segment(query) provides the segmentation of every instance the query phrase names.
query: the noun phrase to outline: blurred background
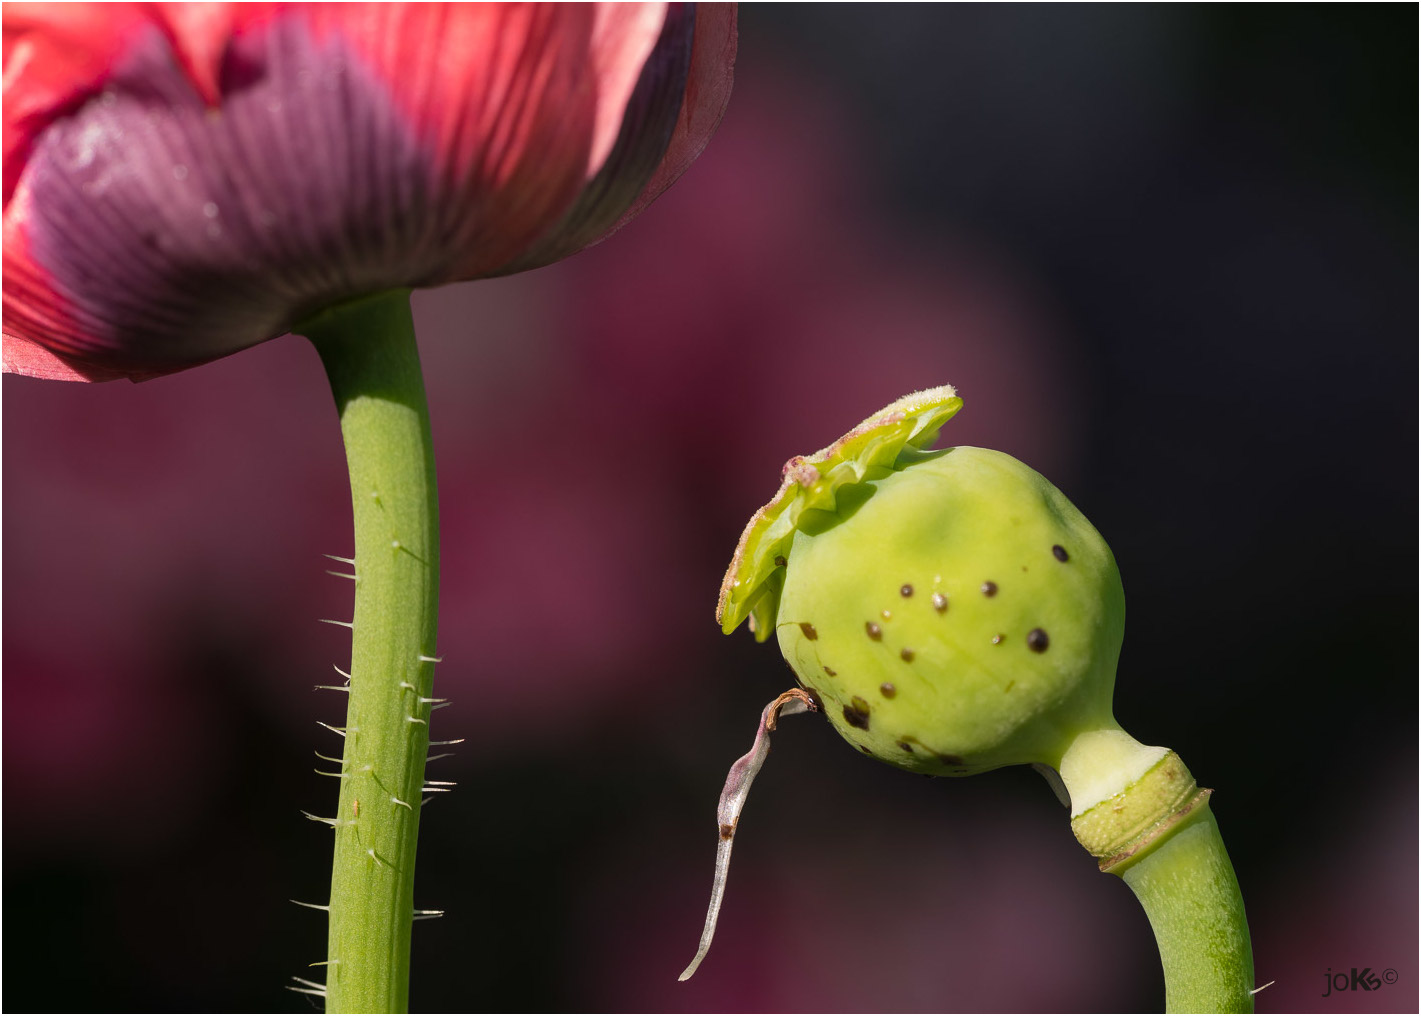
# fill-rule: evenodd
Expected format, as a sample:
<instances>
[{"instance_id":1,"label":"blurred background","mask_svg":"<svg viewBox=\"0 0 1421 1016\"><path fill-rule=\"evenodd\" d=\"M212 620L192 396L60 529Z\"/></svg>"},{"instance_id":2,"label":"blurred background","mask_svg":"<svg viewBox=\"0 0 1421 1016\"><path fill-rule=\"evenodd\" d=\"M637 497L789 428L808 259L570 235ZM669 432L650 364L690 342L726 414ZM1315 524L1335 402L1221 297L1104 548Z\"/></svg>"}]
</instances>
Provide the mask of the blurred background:
<instances>
[{"instance_id":1,"label":"blurred background","mask_svg":"<svg viewBox=\"0 0 1421 1016\"><path fill-rule=\"evenodd\" d=\"M761 706L794 682L774 647L717 632L714 597L742 524L777 488L779 468L908 390L950 381L967 401L943 441L1001 448L1053 478L1114 546L1131 616L1115 698L1120 722L1143 741L1175 747L1213 798L1250 910L1262 1012L1417 1010L1417 10L1412 6L805 7L745 7L735 96L720 133L688 175L644 216L607 244L537 273L416 296L439 461L444 548L438 738L468 738L429 775L460 784L425 810L417 897L449 916L415 926L413 1007L424 1010L835 1011L1157 1011L1164 991L1148 923L1124 883L1097 873L1045 783L1025 768L930 782L861 758L818 719L787 721L745 815L716 946L693 981L676 983L697 942L711 881L717 795L729 763L748 749ZM299 814L329 811L337 788L311 772L344 703L312 688L348 662L347 634L316 619L349 617L351 590L320 555L351 552L349 496L336 418L317 357L290 336L203 368L136 386L4 381L4 1006L13 1010L295 1011L313 1008L282 986L324 955L324 919L286 900L326 900L330 834ZM1326 974L1358 966L1398 975L1378 992L1323 995Z\"/></svg>"}]
</instances>

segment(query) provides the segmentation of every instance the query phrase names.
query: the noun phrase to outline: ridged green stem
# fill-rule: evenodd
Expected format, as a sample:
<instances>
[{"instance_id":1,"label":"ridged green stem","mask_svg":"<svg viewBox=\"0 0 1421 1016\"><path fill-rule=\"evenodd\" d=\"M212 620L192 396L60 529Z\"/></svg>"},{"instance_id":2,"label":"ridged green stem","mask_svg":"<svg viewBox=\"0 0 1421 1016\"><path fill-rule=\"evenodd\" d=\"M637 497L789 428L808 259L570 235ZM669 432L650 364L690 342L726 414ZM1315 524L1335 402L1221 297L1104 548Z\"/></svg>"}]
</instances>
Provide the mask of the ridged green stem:
<instances>
[{"instance_id":1,"label":"ridged green stem","mask_svg":"<svg viewBox=\"0 0 1421 1016\"><path fill-rule=\"evenodd\" d=\"M434 462L423 382L406 291L394 291L333 308L299 327L319 351L333 390L347 454L354 508L355 590L350 686L338 810L332 820L335 834L326 974L326 1012L408 1012L409 965L416 845L429 730L438 591L438 518Z\"/></svg>"}]
</instances>

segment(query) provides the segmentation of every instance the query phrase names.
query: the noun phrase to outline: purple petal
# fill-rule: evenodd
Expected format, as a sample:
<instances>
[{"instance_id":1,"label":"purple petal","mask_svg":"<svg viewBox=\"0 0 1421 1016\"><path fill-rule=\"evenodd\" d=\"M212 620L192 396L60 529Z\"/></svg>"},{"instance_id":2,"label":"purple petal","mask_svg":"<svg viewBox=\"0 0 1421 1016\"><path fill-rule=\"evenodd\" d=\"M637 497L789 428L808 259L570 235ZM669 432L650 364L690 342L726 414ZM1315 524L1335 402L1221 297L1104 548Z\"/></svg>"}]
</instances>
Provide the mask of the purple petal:
<instances>
[{"instance_id":1,"label":"purple petal","mask_svg":"<svg viewBox=\"0 0 1421 1016\"><path fill-rule=\"evenodd\" d=\"M430 282L455 258L439 213L430 161L380 85L335 35L317 45L299 18L235 39L222 66L224 103L214 110L201 100L172 57L167 41L155 30L122 62L104 95L44 134L27 168L29 253L84 329L78 347L59 350L123 367L137 361L172 369L221 356L289 330L292 324L320 308L370 292Z\"/></svg>"}]
</instances>

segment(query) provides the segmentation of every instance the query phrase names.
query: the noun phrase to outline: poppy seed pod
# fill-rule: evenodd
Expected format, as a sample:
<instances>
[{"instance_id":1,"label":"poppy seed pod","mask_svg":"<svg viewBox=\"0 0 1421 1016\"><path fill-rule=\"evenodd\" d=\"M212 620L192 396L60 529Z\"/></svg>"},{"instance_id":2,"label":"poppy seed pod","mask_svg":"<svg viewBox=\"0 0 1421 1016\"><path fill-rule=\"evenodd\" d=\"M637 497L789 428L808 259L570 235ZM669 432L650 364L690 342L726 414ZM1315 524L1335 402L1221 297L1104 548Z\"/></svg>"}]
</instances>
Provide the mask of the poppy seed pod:
<instances>
[{"instance_id":1,"label":"poppy seed pod","mask_svg":"<svg viewBox=\"0 0 1421 1016\"><path fill-rule=\"evenodd\" d=\"M728 101L736 41L733 4L14 4L4 7L4 370L69 381L149 377L205 362L278 335L329 307L375 293L505 274L551 263L603 238L669 186L705 146Z\"/></svg>"},{"instance_id":2,"label":"poppy seed pod","mask_svg":"<svg viewBox=\"0 0 1421 1016\"><path fill-rule=\"evenodd\" d=\"M727 632L749 615L761 640L774 631L785 658L840 734L867 754L904 768L936 775L964 775L1010 764L1033 763L1055 767L1080 732L1112 727L1111 698L1123 631L1124 596L1114 558L1101 536L1059 490L1021 462L996 451L966 447L924 451L962 402L946 387L907 396L816 455L790 461L781 494L748 526L722 592L721 621Z\"/></svg>"},{"instance_id":3,"label":"poppy seed pod","mask_svg":"<svg viewBox=\"0 0 1421 1016\"><path fill-rule=\"evenodd\" d=\"M905 396L814 455L790 459L778 494L745 527L721 589L717 617L727 634L745 620L761 642L772 632L803 687L781 695L763 712L753 751L730 768L717 817L721 836L710 905L697 954L681 977L691 977L709 951L727 878L732 842L751 781L762 766L779 713L819 707L842 736L869 756L928 775L965 775L1011 764L1033 764L1071 809L1072 831L1104 871L1122 877L1140 899L1157 934L1170 1011L1252 1011L1252 949L1239 888L1204 790L1172 750L1140 744L1113 720L1112 697L1124 626L1124 592L1113 556L1098 532L1059 490L1030 468L1003 453L968 447L929 450L941 428L963 405L950 386Z\"/></svg>"}]
</instances>

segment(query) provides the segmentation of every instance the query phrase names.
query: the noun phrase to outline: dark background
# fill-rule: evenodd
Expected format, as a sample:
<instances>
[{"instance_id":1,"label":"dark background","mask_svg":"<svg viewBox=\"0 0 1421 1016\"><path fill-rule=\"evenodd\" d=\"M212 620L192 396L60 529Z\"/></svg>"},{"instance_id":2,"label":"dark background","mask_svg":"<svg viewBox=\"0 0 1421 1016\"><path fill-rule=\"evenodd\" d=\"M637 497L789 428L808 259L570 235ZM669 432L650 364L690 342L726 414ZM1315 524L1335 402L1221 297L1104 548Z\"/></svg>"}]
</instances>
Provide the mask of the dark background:
<instances>
[{"instance_id":1,"label":"dark background","mask_svg":"<svg viewBox=\"0 0 1421 1016\"><path fill-rule=\"evenodd\" d=\"M951 381L967 401L943 439L1015 453L1059 484L1114 546L1131 613L1116 695L1118 719L1141 740L1175 747L1213 798L1249 906L1263 1011L1415 1011L1417 1004L1417 10L1413 7L746 7L736 92L721 132L689 175L608 244L546 270L416 296L439 461L445 550L439 694L453 696L433 735L470 739L430 774L461 785L425 811L417 896L449 916L416 926L412 1005L421 1010L1151 1010L1163 1001L1148 924L1124 884L1096 873L1046 786L1026 769L931 783L860 758L818 720L787 721L743 821L718 940L694 981L674 980L694 950L710 885L716 797L728 763L748 748L760 707L794 681L772 647L718 634L711 615L720 576L746 517L774 491L783 459L818 447L905 391ZM342 632L316 619L348 616L350 592L319 555L350 552L349 503L336 419L313 351L287 337L200 369L138 386L4 381L4 1006L10 1010L308 1010L283 984L324 955L324 921L286 900L325 901L330 835L298 814L332 807L336 787L310 772L341 704L309 690L349 660ZM1325 974L1357 966L1398 972L1379 993L1322 996Z\"/></svg>"}]
</instances>

